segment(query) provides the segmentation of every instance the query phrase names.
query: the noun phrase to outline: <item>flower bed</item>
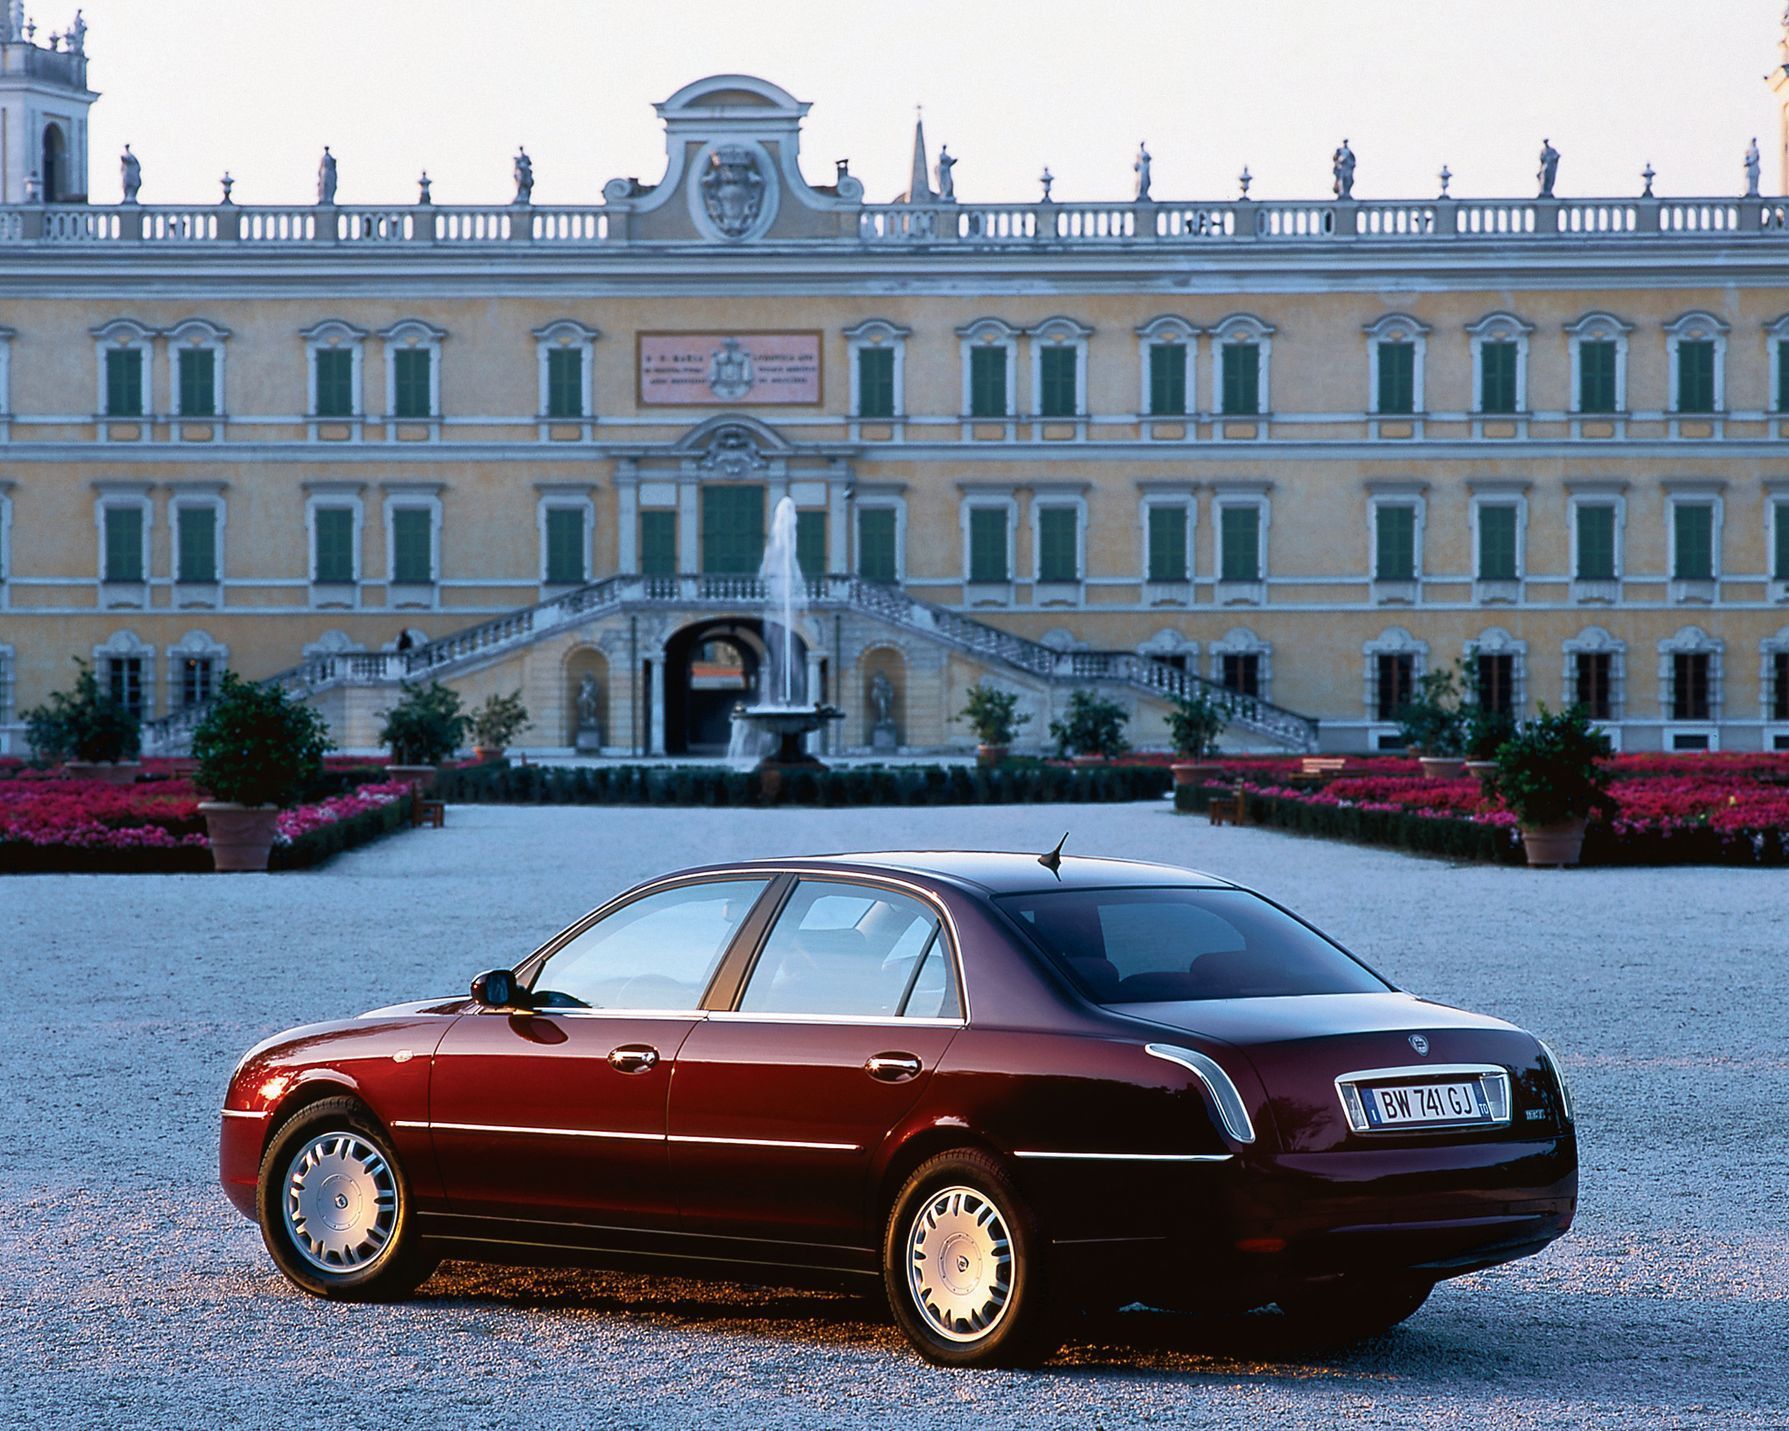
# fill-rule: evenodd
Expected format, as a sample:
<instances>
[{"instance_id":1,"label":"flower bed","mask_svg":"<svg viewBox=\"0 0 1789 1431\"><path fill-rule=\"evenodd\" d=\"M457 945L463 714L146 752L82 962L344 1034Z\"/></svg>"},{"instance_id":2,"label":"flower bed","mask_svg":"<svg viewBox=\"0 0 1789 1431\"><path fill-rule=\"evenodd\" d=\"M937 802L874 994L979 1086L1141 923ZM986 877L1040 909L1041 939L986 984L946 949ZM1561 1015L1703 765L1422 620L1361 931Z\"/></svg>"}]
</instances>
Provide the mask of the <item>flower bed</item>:
<instances>
[{"instance_id":1,"label":"flower bed","mask_svg":"<svg viewBox=\"0 0 1789 1431\"><path fill-rule=\"evenodd\" d=\"M1611 819L1592 821L1585 836L1583 864L1789 864L1789 754L1723 756L1647 755L1618 757L1610 763L1617 811ZM1321 786L1294 787L1253 767L1239 780L1251 821L1277 828L1452 857L1519 863L1523 858L1516 818L1475 779L1438 781L1380 772L1381 762L1361 763L1375 773L1333 780ZM1177 807L1187 812L1200 807L1202 791L1177 791Z\"/></svg>"},{"instance_id":2,"label":"flower bed","mask_svg":"<svg viewBox=\"0 0 1789 1431\"><path fill-rule=\"evenodd\" d=\"M24 768L0 783L0 873L197 873L211 870L211 854L198 794L187 779L162 770L133 787L64 778ZM339 852L400 828L408 812L409 785L402 782L362 783L352 790L282 812L271 860L272 869L311 867Z\"/></svg>"}]
</instances>

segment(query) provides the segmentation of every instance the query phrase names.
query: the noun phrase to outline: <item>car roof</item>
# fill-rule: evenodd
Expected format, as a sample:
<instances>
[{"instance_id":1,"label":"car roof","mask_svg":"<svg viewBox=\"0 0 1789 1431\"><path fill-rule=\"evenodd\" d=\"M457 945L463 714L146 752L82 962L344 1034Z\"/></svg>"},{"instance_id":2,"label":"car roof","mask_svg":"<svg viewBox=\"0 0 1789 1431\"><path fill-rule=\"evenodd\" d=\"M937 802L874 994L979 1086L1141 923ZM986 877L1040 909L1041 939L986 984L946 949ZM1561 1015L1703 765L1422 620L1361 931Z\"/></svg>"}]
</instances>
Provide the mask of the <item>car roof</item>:
<instances>
[{"instance_id":1,"label":"car roof","mask_svg":"<svg viewBox=\"0 0 1789 1431\"><path fill-rule=\"evenodd\" d=\"M1073 888L1161 885L1233 888L1232 882L1210 874L1168 864L1064 854L1056 871L1040 862L1040 853L973 850L933 851L906 850L841 853L738 862L755 869L814 870L842 873L879 874L927 878L993 895ZM705 874L740 866L736 864L704 867Z\"/></svg>"}]
</instances>

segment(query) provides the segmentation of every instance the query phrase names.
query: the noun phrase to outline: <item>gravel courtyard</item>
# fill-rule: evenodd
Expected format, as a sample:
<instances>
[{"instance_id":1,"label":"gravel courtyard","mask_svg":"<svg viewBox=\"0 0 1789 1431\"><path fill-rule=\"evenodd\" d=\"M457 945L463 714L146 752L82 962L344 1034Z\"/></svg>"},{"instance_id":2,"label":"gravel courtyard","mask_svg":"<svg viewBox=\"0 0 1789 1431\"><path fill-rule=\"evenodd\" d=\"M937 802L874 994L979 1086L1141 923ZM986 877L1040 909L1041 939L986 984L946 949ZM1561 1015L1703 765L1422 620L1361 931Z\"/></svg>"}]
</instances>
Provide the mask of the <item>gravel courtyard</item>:
<instances>
[{"instance_id":1,"label":"gravel courtyard","mask_svg":"<svg viewBox=\"0 0 1789 1431\"><path fill-rule=\"evenodd\" d=\"M1789 880L1782 873L1702 869L1548 872L1462 867L1176 817L1156 805L813 812L453 807L445 830L409 833L312 872L265 877L47 877L0 880L0 948L11 993L0 1009L0 1424L37 1426L923 1426L966 1418L979 1427L1179 1425L1789 1426ZM901 846L1046 848L1067 828L1070 850L1182 862L1243 881L1291 904L1408 988L1505 1016L1542 1034L1562 1053L1578 1105L1583 1164L1581 1213L1574 1233L1537 1258L1441 1286L1411 1323L1343 1354L1268 1363L1214 1348L1196 1322L1133 1313L1034 1373L947 1372L923 1365L864 1303L841 1297L576 1271L539 1273L448 1263L412 1303L381 1308L325 1304L292 1291L216 1186L217 1106L232 1063L252 1041L288 1025L463 987L477 969L512 961L576 915L634 880L706 859Z\"/></svg>"}]
</instances>

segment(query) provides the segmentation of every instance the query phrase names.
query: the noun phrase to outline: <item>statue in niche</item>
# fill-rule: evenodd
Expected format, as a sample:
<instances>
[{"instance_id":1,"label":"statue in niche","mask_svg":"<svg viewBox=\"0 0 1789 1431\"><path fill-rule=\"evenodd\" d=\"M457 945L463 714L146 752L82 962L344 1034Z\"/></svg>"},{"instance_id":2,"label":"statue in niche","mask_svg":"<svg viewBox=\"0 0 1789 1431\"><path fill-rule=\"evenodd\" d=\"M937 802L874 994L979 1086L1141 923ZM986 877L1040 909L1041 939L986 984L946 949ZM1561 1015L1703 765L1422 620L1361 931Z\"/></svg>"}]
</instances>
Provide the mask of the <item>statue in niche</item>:
<instances>
[{"instance_id":1,"label":"statue in niche","mask_svg":"<svg viewBox=\"0 0 1789 1431\"><path fill-rule=\"evenodd\" d=\"M1761 158L1757 138L1753 137L1744 155L1744 168L1746 179L1745 198L1756 198L1760 196Z\"/></svg>"},{"instance_id":2,"label":"statue in niche","mask_svg":"<svg viewBox=\"0 0 1789 1431\"><path fill-rule=\"evenodd\" d=\"M530 158L523 147L519 146L513 169L516 190L514 202L519 205L530 205L534 178L532 163Z\"/></svg>"},{"instance_id":3,"label":"statue in niche","mask_svg":"<svg viewBox=\"0 0 1789 1431\"><path fill-rule=\"evenodd\" d=\"M895 692L893 683L884 671L876 671L871 678L869 695L874 718L871 743L875 751L892 751L898 748L899 742L898 732L893 719Z\"/></svg>"},{"instance_id":4,"label":"statue in niche","mask_svg":"<svg viewBox=\"0 0 1789 1431\"><path fill-rule=\"evenodd\" d=\"M1539 158L1539 168L1537 176L1539 183L1539 197L1543 199L1551 199L1555 197L1554 191L1560 155L1558 151L1550 144L1550 140L1544 138Z\"/></svg>"},{"instance_id":5,"label":"statue in niche","mask_svg":"<svg viewBox=\"0 0 1789 1431\"><path fill-rule=\"evenodd\" d=\"M319 166L317 180L317 205L333 206L336 200L337 184L337 163L329 147L325 146Z\"/></svg>"},{"instance_id":6,"label":"statue in niche","mask_svg":"<svg viewBox=\"0 0 1789 1431\"><path fill-rule=\"evenodd\" d=\"M1341 200L1352 200L1356 165L1356 158L1349 145L1349 141L1345 138L1332 155L1333 188L1336 197Z\"/></svg>"},{"instance_id":7,"label":"statue in niche","mask_svg":"<svg viewBox=\"0 0 1789 1431\"><path fill-rule=\"evenodd\" d=\"M1141 203L1150 199L1152 157L1146 147L1146 142L1140 141L1138 153L1132 167L1136 175L1136 200Z\"/></svg>"},{"instance_id":8,"label":"statue in niche","mask_svg":"<svg viewBox=\"0 0 1789 1431\"><path fill-rule=\"evenodd\" d=\"M141 169L140 162L128 143L124 147L120 160L123 201L126 204L137 204L141 185Z\"/></svg>"},{"instance_id":9,"label":"statue in niche","mask_svg":"<svg viewBox=\"0 0 1789 1431\"><path fill-rule=\"evenodd\" d=\"M585 673L579 680L576 691L575 704L576 731L574 740L575 748L581 752L599 752L601 745L600 687L594 674Z\"/></svg>"},{"instance_id":10,"label":"statue in niche","mask_svg":"<svg viewBox=\"0 0 1789 1431\"><path fill-rule=\"evenodd\" d=\"M955 202L953 169L958 160L949 154L947 146L941 145L936 167L937 198L942 202Z\"/></svg>"}]
</instances>

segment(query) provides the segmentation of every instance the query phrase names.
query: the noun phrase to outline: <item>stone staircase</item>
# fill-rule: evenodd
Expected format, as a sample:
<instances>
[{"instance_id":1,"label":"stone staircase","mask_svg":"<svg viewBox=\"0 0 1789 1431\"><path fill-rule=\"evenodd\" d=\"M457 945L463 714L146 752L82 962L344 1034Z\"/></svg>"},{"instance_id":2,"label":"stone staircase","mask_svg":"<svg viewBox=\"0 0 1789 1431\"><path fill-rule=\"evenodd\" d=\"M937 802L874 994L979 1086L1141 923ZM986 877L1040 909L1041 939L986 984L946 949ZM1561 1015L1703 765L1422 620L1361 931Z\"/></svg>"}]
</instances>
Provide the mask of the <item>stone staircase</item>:
<instances>
[{"instance_id":1,"label":"stone staircase","mask_svg":"<svg viewBox=\"0 0 1789 1431\"><path fill-rule=\"evenodd\" d=\"M1055 684L1118 686L1167 702L1202 692L1224 710L1232 727L1273 746L1303 752L1317 749L1317 720L1257 698L1246 696L1162 660L1129 651L1062 651L915 597L899 587L838 575L809 579L810 611L851 611L964 652L983 662ZM309 698L337 686L383 686L447 676L487 664L532 643L612 613L666 609L732 611L761 609L766 597L761 579L751 575L613 576L403 651L321 653L264 680ZM185 749L206 708L199 705L143 724L144 752L167 755Z\"/></svg>"}]
</instances>

